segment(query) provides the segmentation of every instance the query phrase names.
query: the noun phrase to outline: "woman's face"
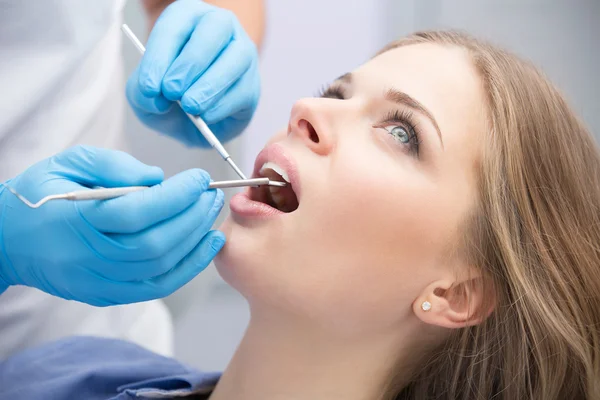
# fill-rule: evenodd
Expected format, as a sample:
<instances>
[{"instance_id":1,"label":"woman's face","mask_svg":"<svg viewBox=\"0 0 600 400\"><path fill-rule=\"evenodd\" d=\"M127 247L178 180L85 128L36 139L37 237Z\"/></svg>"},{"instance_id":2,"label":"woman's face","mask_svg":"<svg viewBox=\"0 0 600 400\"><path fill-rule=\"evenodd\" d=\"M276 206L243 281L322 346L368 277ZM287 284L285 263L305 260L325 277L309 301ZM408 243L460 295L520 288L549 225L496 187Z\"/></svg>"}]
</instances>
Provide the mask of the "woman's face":
<instances>
[{"instance_id":1,"label":"woman's face","mask_svg":"<svg viewBox=\"0 0 600 400\"><path fill-rule=\"evenodd\" d=\"M222 227L229 241L216 260L220 274L247 298L253 310L271 309L348 334L366 329L388 329L413 316L412 304L430 282L456 274L456 260L450 256L450 247L459 237L461 223L476 201L476 167L485 128L484 103L480 81L466 53L462 50L430 44L420 44L402 47L386 52L336 81L322 97L301 99L293 107L287 128L275 136L257 159L254 176L279 176L268 168L285 170L299 205L291 212L281 212L263 203L274 204L287 211L295 208L295 201L288 188L272 197L265 188L249 190L234 197L230 205L232 212Z\"/></svg>"}]
</instances>

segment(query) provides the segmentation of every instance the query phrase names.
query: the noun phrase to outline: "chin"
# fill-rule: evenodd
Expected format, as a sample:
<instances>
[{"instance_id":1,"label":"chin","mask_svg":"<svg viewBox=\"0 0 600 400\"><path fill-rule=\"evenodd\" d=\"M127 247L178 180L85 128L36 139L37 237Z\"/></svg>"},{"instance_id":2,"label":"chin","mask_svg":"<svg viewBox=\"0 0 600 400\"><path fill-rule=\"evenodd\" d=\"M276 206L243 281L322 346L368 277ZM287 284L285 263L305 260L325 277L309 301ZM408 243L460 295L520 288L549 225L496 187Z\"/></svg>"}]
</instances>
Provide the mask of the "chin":
<instances>
[{"instance_id":1,"label":"chin","mask_svg":"<svg viewBox=\"0 0 600 400\"><path fill-rule=\"evenodd\" d=\"M266 248L262 242L260 234L251 228L237 224L230 215L219 228L226 236L226 243L222 249L217 255L214 260L215 265L219 274L227 283L246 297L251 296L252 289L261 284L259 281L262 270L266 267L264 253Z\"/></svg>"},{"instance_id":2,"label":"chin","mask_svg":"<svg viewBox=\"0 0 600 400\"><path fill-rule=\"evenodd\" d=\"M218 254L214 261L218 272L223 279L246 299L253 310L282 310L282 305L288 312L290 307L296 310L299 302L306 301L305 296L304 284L300 278L303 272L290 265L290 253L280 250L283 246L278 246L277 238L281 239L281 233L276 224L261 222L249 226L246 221L238 222L234 215L228 217L219 228L226 236L226 244Z\"/></svg>"},{"instance_id":3,"label":"chin","mask_svg":"<svg viewBox=\"0 0 600 400\"><path fill-rule=\"evenodd\" d=\"M233 239L236 235L236 228L231 216L228 216L226 220L225 220L218 229L226 235L226 243L214 259L214 263L219 274L227 283L237 289L235 282L235 267L240 265L242 260L241 259L239 248L236 250L236 241Z\"/></svg>"}]
</instances>

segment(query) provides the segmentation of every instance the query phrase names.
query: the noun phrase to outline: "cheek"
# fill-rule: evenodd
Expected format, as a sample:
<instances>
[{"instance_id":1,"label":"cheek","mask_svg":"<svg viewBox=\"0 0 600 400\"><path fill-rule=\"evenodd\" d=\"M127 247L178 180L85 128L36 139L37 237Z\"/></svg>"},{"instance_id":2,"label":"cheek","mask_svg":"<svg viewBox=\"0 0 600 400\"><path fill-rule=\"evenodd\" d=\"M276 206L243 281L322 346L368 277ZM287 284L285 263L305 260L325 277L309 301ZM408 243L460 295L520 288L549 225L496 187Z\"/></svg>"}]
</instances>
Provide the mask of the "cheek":
<instances>
[{"instance_id":1,"label":"cheek","mask_svg":"<svg viewBox=\"0 0 600 400\"><path fill-rule=\"evenodd\" d=\"M314 195L311 221L320 221L321 230L324 234L322 240L329 238L336 247L361 256L382 257L401 254L400 263L410 260L423 258L428 254L432 254L444 241L448 217L438 185L421 172L405 154L398 154L400 160L356 158L338 161L326 187L322 188L321 195ZM324 207L321 198L327 198L330 202ZM357 154L347 150L344 154Z\"/></svg>"}]
</instances>

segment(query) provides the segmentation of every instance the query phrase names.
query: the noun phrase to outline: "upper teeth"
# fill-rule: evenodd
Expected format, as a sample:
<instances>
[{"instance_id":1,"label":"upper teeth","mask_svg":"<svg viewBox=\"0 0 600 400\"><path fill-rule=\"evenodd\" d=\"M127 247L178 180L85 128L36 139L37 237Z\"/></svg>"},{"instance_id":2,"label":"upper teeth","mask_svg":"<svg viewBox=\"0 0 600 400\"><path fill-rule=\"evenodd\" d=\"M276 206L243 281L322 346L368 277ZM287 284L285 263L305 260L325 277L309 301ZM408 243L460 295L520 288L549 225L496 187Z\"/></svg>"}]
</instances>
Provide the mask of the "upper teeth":
<instances>
[{"instance_id":1,"label":"upper teeth","mask_svg":"<svg viewBox=\"0 0 600 400\"><path fill-rule=\"evenodd\" d=\"M290 183L290 181L287 173L284 169L273 162L265 162L260 169L259 174L264 175L266 169L270 169L272 170L281 176L286 182Z\"/></svg>"}]
</instances>

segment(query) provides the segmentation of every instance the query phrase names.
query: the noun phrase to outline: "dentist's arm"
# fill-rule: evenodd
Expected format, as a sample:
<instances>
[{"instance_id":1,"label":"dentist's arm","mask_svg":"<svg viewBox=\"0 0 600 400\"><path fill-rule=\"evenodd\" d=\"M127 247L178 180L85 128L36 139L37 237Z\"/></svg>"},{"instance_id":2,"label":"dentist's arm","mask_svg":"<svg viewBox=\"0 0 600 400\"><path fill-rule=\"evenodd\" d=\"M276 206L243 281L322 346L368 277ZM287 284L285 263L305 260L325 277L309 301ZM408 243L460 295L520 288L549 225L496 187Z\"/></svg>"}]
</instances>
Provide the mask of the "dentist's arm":
<instances>
[{"instance_id":1,"label":"dentist's arm","mask_svg":"<svg viewBox=\"0 0 600 400\"><path fill-rule=\"evenodd\" d=\"M248 35L260 50L264 34L265 26L265 4L264 0L207 0L206 3L214 5L218 7L230 10L235 14ZM148 17L149 27L153 27L157 19L167 6L176 0L143 0L143 4L146 10Z\"/></svg>"}]
</instances>

